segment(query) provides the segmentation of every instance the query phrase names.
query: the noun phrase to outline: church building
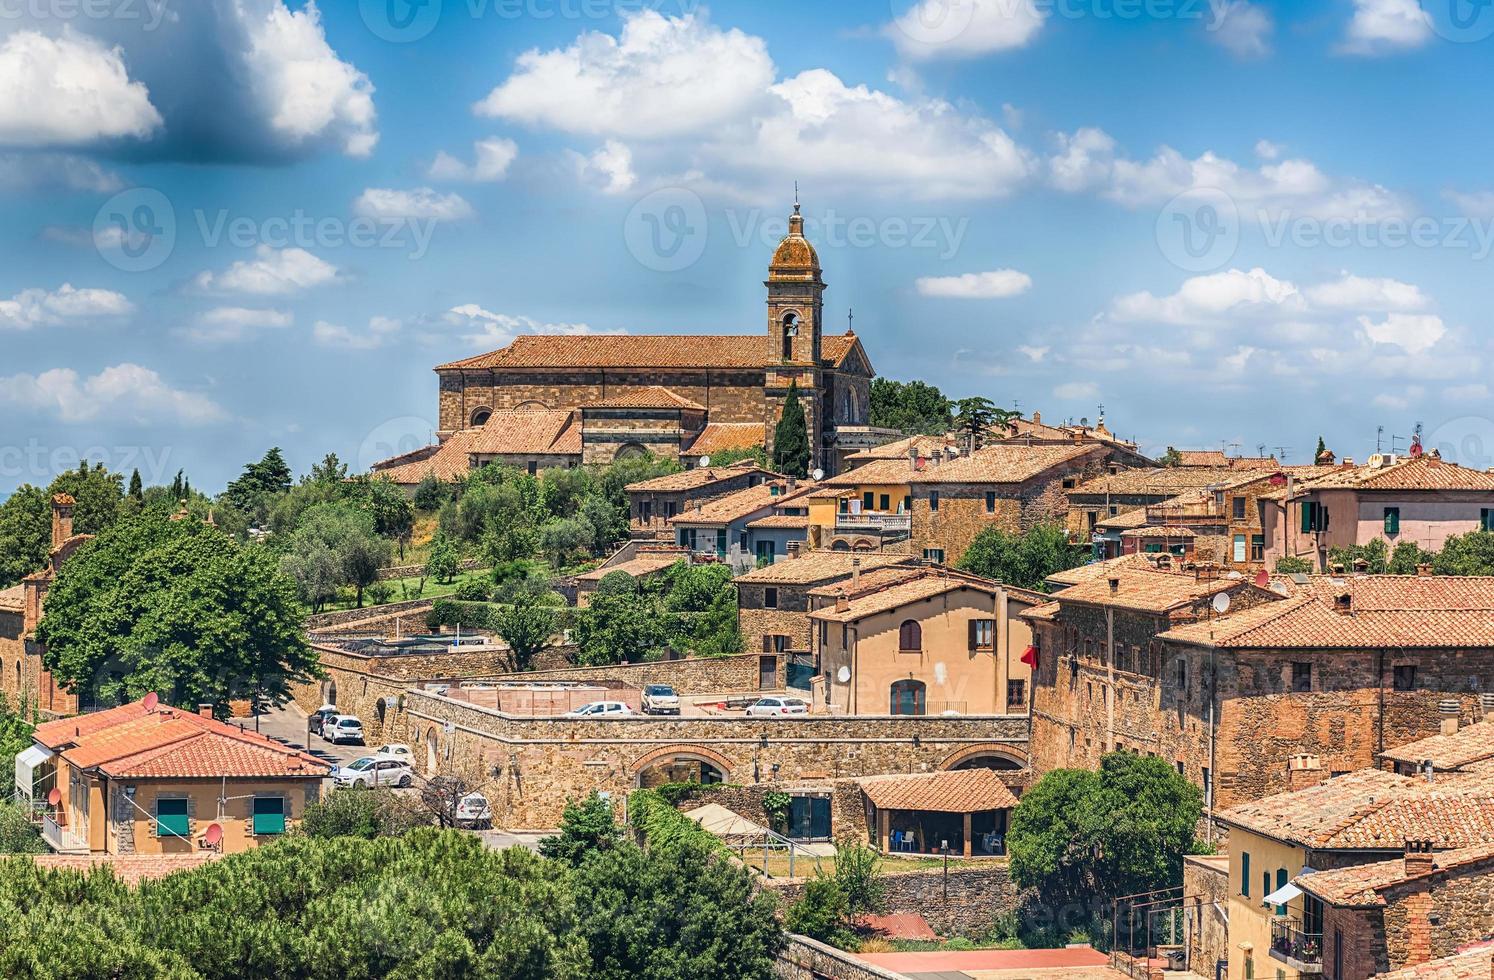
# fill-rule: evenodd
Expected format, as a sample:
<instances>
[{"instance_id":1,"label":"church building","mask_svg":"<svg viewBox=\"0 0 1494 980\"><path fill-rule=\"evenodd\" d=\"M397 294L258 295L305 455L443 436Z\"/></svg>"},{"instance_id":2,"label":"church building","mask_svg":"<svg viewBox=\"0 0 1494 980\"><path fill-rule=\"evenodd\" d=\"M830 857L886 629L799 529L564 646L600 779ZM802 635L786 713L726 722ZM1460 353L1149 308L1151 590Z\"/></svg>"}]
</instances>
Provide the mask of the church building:
<instances>
[{"instance_id":1,"label":"church building","mask_svg":"<svg viewBox=\"0 0 1494 980\"><path fill-rule=\"evenodd\" d=\"M839 472L843 456L897 436L868 427L872 366L856 333L824 335L824 282L817 252L804 235L804 220L796 203L787 234L774 252L766 282L766 330L744 335L525 335L503 349L439 366L439 444L376 465L373 469L408 487L431 473L448 480L492 460L536 471L550 467L610 463L613 459L647 452L693 464L715 452L761 446L772 455L774 434L791 384L796 384L806 418L812 469Z\"/></svg>"}]
</instances>

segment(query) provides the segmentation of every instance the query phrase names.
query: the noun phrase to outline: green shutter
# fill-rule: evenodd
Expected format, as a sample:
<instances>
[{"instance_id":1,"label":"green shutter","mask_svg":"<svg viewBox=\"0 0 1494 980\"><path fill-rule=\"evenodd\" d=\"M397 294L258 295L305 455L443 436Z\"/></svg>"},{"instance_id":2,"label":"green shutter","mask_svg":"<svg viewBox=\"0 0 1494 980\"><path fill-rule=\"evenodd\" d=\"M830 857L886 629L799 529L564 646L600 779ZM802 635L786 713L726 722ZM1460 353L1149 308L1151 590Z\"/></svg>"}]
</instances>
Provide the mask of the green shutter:
<instances>
[{"instance_id":1,"label":"green shutter","mask_svg":"<svg viewBox=\"0 0 1494 980\"><path fill-rule=\"evenodd\" d=\"M1241 875L1241 895L1248 898L1250 895L1250 854L1247 852L1242 852Z\"/></svg>"},{"instance_id":2,"label":"green shutter","mask_svg":"<svg viewBox=\"0 0 1494 980\"><path fill-rule=\"evenodd\" d=\"M1398 507L1386 507L1384 514L1384 532L1388 535L1394 535L1399 533L1400 529L1400 516Z\"/></svg>"},{"instance_id":3,"label":"green shutter","mask_svg":"<svg viewBox=\"0 0 1494 980\"><path fill-rule=\"evenodd\" d=\"M1481 512L1481 528L1486 531L1494 531L1494 509L1483 509Z\"/></svg>"},{"instance_id":4,"label":"green shutter","mask_svg":"<svg viewBox=\"0 0 1494 980\"><path fill-rule=\"evenodd\" d=\"M279 797L256 797L253 802L253 834L258 835L281 834L286 830L284 800Z\"/></svg>"},{"instance_id":5,"label":"green shutter","mask_svg":"<svg viewBox=\"0 0 1494 980\"><path fill-rule=\"evenodd\" d=\"M1301 529L1302 533L1310 533L1314 528L1314 520L1316 504L1308 501L1303 501L1300 506L1301 516Z\"/></svg>"},{"instance_id":6,"label":"green shutter","mask_svg":"<svg viewBox=\"0 0 1494 980\"><path fill-rule=\"evenodd\" d=\"M1277 870L1276 886L1278 890L1285 886L1288 882L1288 872L1285 868ZM1285 903L1277 904L1277 915L1284 916L1287 914L1287 906Z\"/></svg>"},{"instance_id":7,"label":"green shutter","mask_svg":"<svg viewBox=\"0 0 1494 980\"><path fill-rule=\"evenodd\" d=\"M162 837L172 836L185 838L189 835L190 825L188 810L188 801L184 798L179 799L157 799L156 806L157 836Z\"/></svg>"}]
</instances>

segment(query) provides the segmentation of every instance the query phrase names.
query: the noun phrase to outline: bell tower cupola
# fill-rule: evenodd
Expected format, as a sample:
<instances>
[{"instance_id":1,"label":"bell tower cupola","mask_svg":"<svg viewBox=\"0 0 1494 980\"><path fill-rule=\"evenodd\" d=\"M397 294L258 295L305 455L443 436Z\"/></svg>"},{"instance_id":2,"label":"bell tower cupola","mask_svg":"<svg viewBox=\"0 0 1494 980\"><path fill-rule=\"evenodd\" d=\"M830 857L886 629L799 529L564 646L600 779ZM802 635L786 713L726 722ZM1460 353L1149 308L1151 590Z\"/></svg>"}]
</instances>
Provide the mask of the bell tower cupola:
<instances>
[{"instance_id":1,"label":"bell tower cupola","mask_svg":"<svg viewBox=\"0 0 1494 980\"><path fill-rule=\"evenodd\" d=\"M817 366L820 362L823 315L823 295L825 288L817 253L804 234L804 221L796 194L796 200L787 235L774 251L765 285L768 292L768 312L771 356L774 363Z\"/></svg>"}]
</instances>

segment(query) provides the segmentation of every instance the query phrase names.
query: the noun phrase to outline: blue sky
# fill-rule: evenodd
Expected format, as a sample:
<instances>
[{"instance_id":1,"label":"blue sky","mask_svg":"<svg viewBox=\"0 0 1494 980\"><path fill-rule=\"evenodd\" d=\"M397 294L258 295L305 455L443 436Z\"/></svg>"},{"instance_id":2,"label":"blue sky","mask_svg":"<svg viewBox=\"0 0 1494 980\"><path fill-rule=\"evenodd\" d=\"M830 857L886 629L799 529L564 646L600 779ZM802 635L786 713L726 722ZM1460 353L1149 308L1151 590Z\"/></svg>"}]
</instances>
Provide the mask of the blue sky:
<instances>
[{"instance_id":1,"label":"blue sky","mask_svg":"<svg viewBox=\"0 0 1494 980\"><path fill-rule=\"evenodd\" d=\"M1145 447L1289 446L1288 462L1306 462L1320 432L1340 455L1361 457L1424 424L1428 444L1467 464L1494 465L1487 271L1494 251L1494 182L1483 98L1494 78L1494 10L1462 0L909 0L805 3L663 0L352 0L323 6L270 0L26 0L0 15L0 237L0 492L48 479L83 453L160 482L181 468L211 490L275 444L300 472L330 449L359 466L426 441L436 413L434 364L501 346L521 332L754 332L762 328L762 278L797 182L826 272L828 329L843 330L848 307L878 371L1063 419L1098 416Z\"/></svg>"}]
</instances>

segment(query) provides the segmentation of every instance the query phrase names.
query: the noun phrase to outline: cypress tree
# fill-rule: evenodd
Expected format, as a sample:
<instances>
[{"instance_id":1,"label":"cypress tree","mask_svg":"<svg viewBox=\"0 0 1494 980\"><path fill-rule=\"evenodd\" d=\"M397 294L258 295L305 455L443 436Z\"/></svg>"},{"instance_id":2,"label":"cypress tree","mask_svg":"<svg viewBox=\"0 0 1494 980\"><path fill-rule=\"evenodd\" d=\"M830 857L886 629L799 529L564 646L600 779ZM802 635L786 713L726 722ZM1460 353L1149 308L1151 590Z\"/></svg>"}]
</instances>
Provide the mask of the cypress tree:
<instances>
[{"instance_id":1,"label":"cypress tree","mask_svg":"<svg viewBox=\"0 0 1494 980\"><path fill-rule=\"evenodd\" d=\"M774 449L774 464L776 469L785 474L799 478L806 478L811 457L805 412L798 395L797 380L791 382L785 401L784 410L775 430Z\"/></svg>"}]
</instances>

